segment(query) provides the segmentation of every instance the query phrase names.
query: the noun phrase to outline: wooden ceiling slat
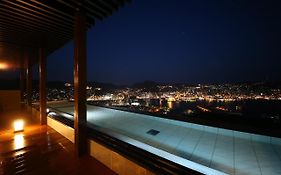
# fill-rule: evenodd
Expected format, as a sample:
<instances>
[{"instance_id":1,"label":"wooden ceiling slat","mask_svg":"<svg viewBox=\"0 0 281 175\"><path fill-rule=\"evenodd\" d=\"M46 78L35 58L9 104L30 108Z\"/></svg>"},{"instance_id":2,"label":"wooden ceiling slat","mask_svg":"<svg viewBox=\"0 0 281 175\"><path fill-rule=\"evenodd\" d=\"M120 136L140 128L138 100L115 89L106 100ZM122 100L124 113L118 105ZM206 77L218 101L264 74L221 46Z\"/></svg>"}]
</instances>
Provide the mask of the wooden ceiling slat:
<instances>
[{"instance_id":1,"label":"wooden ceiling slat","mask_svg":"<svg viewBox=\"0 0 281 175\"><path fill-rule=\"evenodd\" d=\"M9 50L21 50L16 48L22 48L26 47L36 52L33 56L37 56L38 47L42 46L43 42L46 47L47 53L48 55L68 42L73 39L73 34L74 16L78 9L84 8L83 9L87 15L87 27L89 28L94 25L96 20L102 20L110 15L126 2L130 0L80 0L82 1L74 0L0 0L0 46L1 54L5 52L9 53ZM12 54L16 55L17 53Z\"/></svg>"},{"instance_id":2,"label":"wooden ceiling slat","mask_svg":"<svg viewBox=\"0 0 281 175\"><path fill-rule=\"evenodd\" d=\"M23 4L27 4L26 5L38 10L39 10L49 15L53 15L52 16L57 18L61 20L67 21L68 23L73 24L73 19L70 18L70 20L68 16L62 15L59 13L53 12L49 10L47 10L41 7L35 5L33 4L35 3L30 0L16 0L19 2Z\"/></svg>"},{"instance_id":3,"label":"wooden ceiling slat","mask_svg":"<svg viewBox=\"0 0 281 175\"><path fill-rule=\"evenodd\" d=\"M3 1L0 5L2 5L9 9L13 9L12 10L17 12L18 13L24 14L28 17L37 19L43 21L48 23L46 24L51 24L63 27L67 26L68 27L73 27L73 24L66 23L65 21L56 19L57 18L52 18L49 16L39 12L31 9L29 8L24 7L18 4L11 2L13 1L8 1L4 0ZM16 6L18 7L15 7Z\"/></svg>"},{"instance_id":4,"label":"wooden ceiling slat","mask_svg":"<svg viewBox=\"0 0 281 175\"><path fill-rule=\"evenodd\" d=\"M96 4L102 8L108 11L112 14L113 11L115 11L114 7L101 0L96 0L95 3ZM90 3L93 1L89 0L87 1Z\"/></svg>"},{"instance_id":5,"label":"wooden ceiling slat","mask_svg":"<svg viewBox=\"0 0 281 175\"><path fill-rule=\"evenodd\" d=\"M0 11L0 13L2 16L0 19L1 20L4 15L8 20L16 22L15 24L18 25L17 23L19 23L27 26L31 26L31 28L39 29L38 30L38 32L43 31L41 32L48 31L54 31L60 34L66 35L67 34L72 35L72 31L70 34L70 31L65 28L64 29L59 27L54 26L46 25L44 22L30 18L23 18L25 17L21 14L19 14L12 12L12 14L11 15L7 13L3 12Z\"/></svg>"},{"instance_id":6,"label":"wooden ceiling slat","mask_svg":"<svg viewBox=\"0 0 281 175\"><path fill-rule=\"evenodd\" d=\"M14 31L9 31L11 32L4 32L6 33L0 32L0 37L2 40L3 36L9 37L12 41L16 42L14 41L24 41L29 40L26 42L34 45L34 46L39 45L39 47L42 43L42 40L45 40L50 41L48 40L55 41L62 40L62 41L72 38L70 37L66 38L68 37L61 38L54 36L50 35L47 39L41 38L40 36L34 37L34 39L28 38L28 36L22 35L20 35Z\"/></svg>"},{"instance_id":7,"label":"wooden ceiling slat","mask_svg":"<svg viewBox=\"0 0 281 175\"><path fill-rule=\"evenodd\" d=\"M89 7L85 7L86 11L87 11L87 15L91 15L92 16L96 19L102 20L103 18L107 17L107 14L101 13L94 10L90 10L92 9Z\"/></svg>"},{"instance_id":8,"label":"wooden ceiling slat","mask_svg":"<svg viewBox=\"0 0 281 175\"><path fill-rule=\"evenodd\" d=\"M33 48L36 46L32 45L31 45L25 42L23 43L10 41L9 39L0 39L0 44L1 42L3 47L9 47L13 48L16 46L20 47L18 46ZM36 48L38 48L37 46Z\"/></svg>"},{"instance_id":9,"label":"wooden ceiling slat","mask_svg":"<svg viewBox=\"0 0 281 175\"><path fill-rule=\"evenodd\" d=\"M103 11L104 14L105 12L106 16L107 16L112 14L112 10L98 1L92 1L90 0L85 2L88 4L86 6L94 7L99 9L99 10Z\"/></svg>"},{"instance_id":10,"label":"wooden ceiling slat","mask_svg":"<svg viewBox=\"0 0 281 175\"><path fill-rule=\"evenodd\" d=\"M10 28L9 26L5 25L6 26L0 24L0 34L1 32L4 33L7 31L12 31L23 34L24 35L31 35L32 33L33 32L23 30L16 28Z\"/></svg>"},{"instance_id":11,"label":"wooden ceiling slat","mask_svg":"<svg viewBox=\"0 0 281 175\"><path fill-rule=\"evenodd\" d=\"M63 11L57 8L52 7L55 6L49 3L56 3L56 1L50 1L49 0L48 5L43 3L43 2L36 0L29 0L32 2L37 4L37 6L40 5L42 7L44 7L50 11L52 11L59 14L63 15L71 20L73 20L73 15L68 12Z\"/></svg>"},{"instance_id":12,"label":"wooden ceiling slat","mask_svg":"<svg viewBox=\"0 0 281 175\"><path fill-rule=\"evenodd\" d=\"M28 42L34 38L41 39L36 36L47 37L48 37L52 35L57 37L60 38L64 38L71 37L71 35L68 35L57 33L50 31L46 30L46 28L43 32L39 27L39 29L29 25L30 24L25 24L24 22L16 21L18 23L17 26L13 26L13 21L9 21L1 19L0 20L0 21L3 25L3 23L10 28L14 28L18 30L21 30L21 28L25 28L26 31L33 32L32 37L27 36L31 39L28 39ZM6 32L8 31L3 31Z\"/></svg>"},{"instance_id":13,"label":"wooden ceiling slat","mask_svg":"<svg viewBox=\"0 0 281 175\"><path fill-rule=\"evenodd\" d=\"M58 0L47 0L45 1L46 5L47 6L51 8L49 9L56 9L56 11L63 11L63 13L69 16L71 16L72 21L74 19L73 17L75 13L76 9L75 10L72 6L68 5L62 3L57 1ZM95 24L95 20L93 18L89 18L87 19L88 23L88 29L91 25ZM40 3L34 0L31 0L37 3Z\"/></svg>"},{"instance_id":14,"label":"wooden ceiling slat","mask_svg":"<svg viewBox=\"0 0 281 175\"><path fill-rule=\"evenodd\" d=\"M74 1L68 0L69 1L60 0L56 0L59 2L73 9L73 11L77 11L75 10L80 6L78 1ZM91 14L89 15L92 16L96 19L102 20L103 18L104 17L96 12L92 13L94 12L87 11L87 14ZM84 8L87 9L86 5Z\"/></svg>"},{"instance_id":15,"label":"wooden ceiling slat","mask_svg":"<svg viewBox=\"0 0 281 175\"><path fill-rule=\"evenodd\" d=\"M35 34L37 32L39 31L35 28L32 28L27 25L24 26L24 25L19 24L16 26L15 27L11 21L7 21L2 19L0 19L0 24L6 27L7 26L9 28L15 28L21 30L19 29L23 28L22 31L27 32L33 32ZM4 32L6 32L5 30Z\"/></svg>"},{"instance_id":16,"label":"wooden ceiling slat","mask_svg":"<svg viewBox=\"0 0 281 175\"><path fill-rule=\"evenodd\" d=\"M87 5L85 5L84 8L85 8L87 12L91 12L93 16L96 14L100 16L101 17L107 17L108 15L108 14L99 8L95 6L91 6L91 7ZM80 6L82 5L79 1L75 0L69 0L71 1L75 4L77 5L75 6ZM85 3L87 2L86 0Z\"/></svg>"},{"instance_id":17,"label":"wooden ceiling slat","mask_svg":"<svg viewBox=\"0 0 281 175\"><path fill-rule=\"evenodd\" d=\"M112 10L115 11L113 10L118 10L118 6L115 5L112 1L108 0L97 0L97 1L106 6Z\"/></svg>"},{"instance_id":18,"label":"wooden ceiling slat","mask_svg":"<svg viewBox=\"0 0 281 175\"><path fill-rule=\"evenodd\" d=\"M0 33L1 41L10 41L12 43L21 43L21 45L24 43L27 45L34 47L38 47L38 44L33 43L35 42L31 43L27 43L25 39L18 38L13 40L13 39L10 38L10 36L3 34L2 36Z\"/></svg>"},{"instance_id":19,"label":"wooden ceiling slat","mask_svg":"<svg viewBox=\"0 0 281 175\"><path fill-rule=\"evenodd\" d=\"M33 16L29 17L31 16L26 16L26 14L23 14L19 12L10 11L7 9L3 9L4 12L5 10L7 14L12 13L13 13L13 17L14 15L19 16L20 16L21 19L25 19L25 17L28 21L31 20L29 21L34 21L39 24L39 23L43 23L41 24L45 26L42 28L48 28L48 26L50 26L57 29L54 30L61 32L70 32L71 36L73 32L74 31L68 31L73 29L73 24L68 25L66 26L60 23L64 23L63 22L62 20L59 24L61 25L49 23L49 22L50 21L46 22L45 21L41 19L33 18ZM89 29L91 25L91 24L89 22L87 25ZM1 7L1 2L0 5Z\"/></svg>"},{"instance_id":20,"label":"wooden ceiling slat","mask_svg":"<svg viewBox=\"0 0 281 175\"><path fill-rule=\"evenodd\" d=\"M122 6L126 3L125 2L124 0L114 0L114 1Z\"/></svg>"},{"instance_id":21,"label":"wooden ceiling slat","mask_svg":"<svg viewBox=\"0 0 281 175\"><path fill-rule=\"evenodd\" d=\"M63 4L68 7L74 10L75 12L75 8L73 8L73 6L66 2L62 0L55 0L57 1L62 4Z\"/></svg>"}]
</instances>

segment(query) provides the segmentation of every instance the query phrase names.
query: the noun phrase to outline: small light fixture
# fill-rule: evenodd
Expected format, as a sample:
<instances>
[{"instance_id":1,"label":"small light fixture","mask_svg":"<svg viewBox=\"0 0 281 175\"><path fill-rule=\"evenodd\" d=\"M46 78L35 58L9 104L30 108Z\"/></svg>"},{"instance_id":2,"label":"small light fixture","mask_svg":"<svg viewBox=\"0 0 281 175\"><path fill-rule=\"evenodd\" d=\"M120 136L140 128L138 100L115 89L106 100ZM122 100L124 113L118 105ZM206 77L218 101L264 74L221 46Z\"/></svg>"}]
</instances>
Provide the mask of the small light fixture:
<instances>
[{"instance_id":1,"label":"small light fixture","mask_svg":"<svg viewBox=\"0 0 281 175\"><path fill-rule=\"evenodd\" d=\"M14 122L14 132L20 132L24 130L24 121L22 120L17 120L15 121Z\"/></svg>"},{"instance_id":2,"label":"small light fixture","mask_svg":"<svg viewBox=\"0 0 281 175\"><path fill-rule=\"evenodd\" d=\"M17 149L22 149L24 146L24 137L22 133L17 133L16 135L15 133L14 140L14 147L17 151Z\"/></svg>"}]
</instances>

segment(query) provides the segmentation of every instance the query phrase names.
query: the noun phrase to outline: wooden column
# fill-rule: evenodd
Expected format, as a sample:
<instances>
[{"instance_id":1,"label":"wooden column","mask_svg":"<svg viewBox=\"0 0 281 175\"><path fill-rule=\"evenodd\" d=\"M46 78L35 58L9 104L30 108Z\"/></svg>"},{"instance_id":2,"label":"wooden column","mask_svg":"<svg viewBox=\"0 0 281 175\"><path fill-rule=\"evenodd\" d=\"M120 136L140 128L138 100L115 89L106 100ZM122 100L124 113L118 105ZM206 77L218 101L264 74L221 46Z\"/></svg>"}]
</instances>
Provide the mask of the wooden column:
<instances>
[{"instance_id":1,"label":"wooden column","mask_svg":"<svg viewBox=\"0 0 281 175\"><path fill-rule=\"evenodd\" d=\"M30 59L28 54L25 55L27 60L26 76L26 87L27 99L26 97L27 101L27 105L31 106L32 102L32 68Z\"/></svg>"},{"instance_id":2,"label":"wooden column","mask_svg":"<svg viewBox=\"0 0 281 175\"><path fill-rule=\"evenodd\" d=\"M20 96L21 94L20 99L21 97L20 101L23 102L24 102L25 85L26 77L25 72L24 61L24 57L21 58L20 69Z\"/></svg>"},{"instance_id":3,"label":"wooden column","mask_svg":"<svg viewBox=\"0 0 281 175\"><path fill-rule=\"evenodd\" d=\"M87 153L87 146L86 125L86 80L87 80L86 76L87 72L86 59L86 16L82 11L78 11L75 15L74 38L74 119L75 139L75 143L76 155L79 157Z\"/></svg>"},{"instance_id":4,"label":"wooden column","mask_svg":"<svg viewBox=\"0 0 281 175\"><path fill-rule=\"evenodd\" d=\"M47 124L46 107L46 57L44 48L40 48L39 51L39 92L40 104L39 102L40 108L40 121L41 125L43 125Z\"/></svg>"}]
</instances>

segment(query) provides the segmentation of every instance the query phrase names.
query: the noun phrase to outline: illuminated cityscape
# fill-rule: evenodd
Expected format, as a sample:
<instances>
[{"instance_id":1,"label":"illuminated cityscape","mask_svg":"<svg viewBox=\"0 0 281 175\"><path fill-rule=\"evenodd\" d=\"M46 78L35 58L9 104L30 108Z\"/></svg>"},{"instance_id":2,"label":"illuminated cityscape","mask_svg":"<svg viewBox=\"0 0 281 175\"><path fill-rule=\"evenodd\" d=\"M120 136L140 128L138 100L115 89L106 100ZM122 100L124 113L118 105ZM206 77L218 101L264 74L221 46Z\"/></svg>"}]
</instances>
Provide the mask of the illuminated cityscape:
<instances>
[{"instance_id":1,"label":"illuminated cityscape","mask_svg":"<svg viewBox=\"0 0 281 175\"><path fill-rule=\"evenodd\" d=\"M198 84L194 85L178 84L165 85L147 81L136 86L126 87L128 86L112 86L109 88L105 85L98 86L93 83L87 87L87 102L90 104L116 108L120 109L161 114L166 114L181 115L185 116L205 113L228 114L236 116L240 116L252 114L257 118L261 117L270 119L280 123L280 114L279 106L281 103L281 88L277 85L271 85L267 83L252 83L230 84ZM48 88L48 92L47 97L48 101L60 101L64 100L69 101L73 101L73 87L71 83L59 83L60 87ZM39 94L34 90L33 97L34 101L38 100ZM276 104L268 107L268 104Z\"/></svg>"},{"instance_id":2,"label":"illuminated cityscape","mask_svg":"<svg viewBox=\"0 0 281 175\"><path fill-rule=\"evenodd\" d=\"M122 104L129 103L128 99L131 97L135 97L136 101L155 99L163 99L169 101L184 101L188 102L199 101L209 101L226 102L246 100L281 100L281 88L275 87L270 88L264 83L254 83L232 84L208 84L186 85L182 84L170 85L157 85L156 82L153 86L149 87L120 87L116 86L109 89L107 88L87 86L87 101L110 101L119 102ZM65 83L64 87L52 88L48 88L48 98L50 101L61 100L71 100L73 97L73 86L69 83ZM37 93L33 94L34 101L38 95Z\"/></svg>"}]
</instances>

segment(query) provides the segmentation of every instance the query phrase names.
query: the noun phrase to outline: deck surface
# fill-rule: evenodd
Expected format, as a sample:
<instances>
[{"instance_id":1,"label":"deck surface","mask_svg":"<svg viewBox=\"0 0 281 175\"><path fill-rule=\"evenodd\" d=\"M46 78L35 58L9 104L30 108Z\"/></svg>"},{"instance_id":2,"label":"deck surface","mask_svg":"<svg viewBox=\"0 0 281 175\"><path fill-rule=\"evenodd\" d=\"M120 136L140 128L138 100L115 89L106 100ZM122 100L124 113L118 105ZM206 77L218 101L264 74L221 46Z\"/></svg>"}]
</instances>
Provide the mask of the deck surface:
<instances>
[{"instance_id":1,"label":"deck surface","mask_svg":"<svg viewBox=\"0 0 281 175\"><path fill-rule=\"evenodd\" d=\"M89 174L94 175L117 175L104 165L88 155L81 158L77 158L74 153L74 144L48 126L42 126L31 120L29 113L22 111L16 113L14 112L1 115L7 117L7 120L0 119L2 122L6 120L6 123L1 123L0 138L0 175L26 174L27 175L53 175L51 174L60 175L85 175ZM24 132L14 134L10 127L13 116L18 116L15 118L24 118L26 125Z\"/></svg>"}]
</instances>

